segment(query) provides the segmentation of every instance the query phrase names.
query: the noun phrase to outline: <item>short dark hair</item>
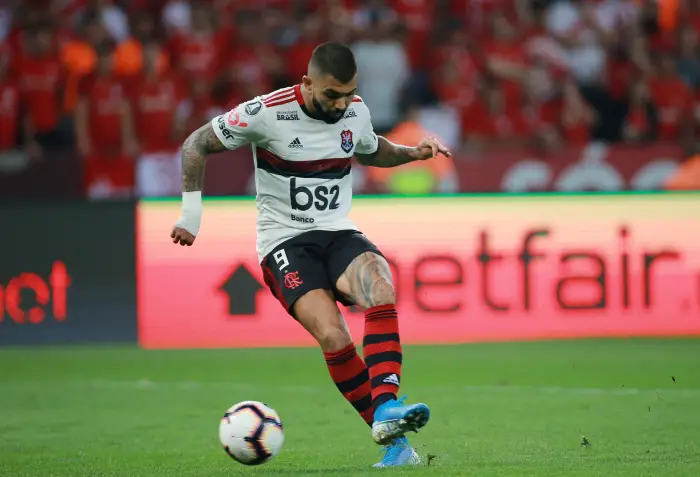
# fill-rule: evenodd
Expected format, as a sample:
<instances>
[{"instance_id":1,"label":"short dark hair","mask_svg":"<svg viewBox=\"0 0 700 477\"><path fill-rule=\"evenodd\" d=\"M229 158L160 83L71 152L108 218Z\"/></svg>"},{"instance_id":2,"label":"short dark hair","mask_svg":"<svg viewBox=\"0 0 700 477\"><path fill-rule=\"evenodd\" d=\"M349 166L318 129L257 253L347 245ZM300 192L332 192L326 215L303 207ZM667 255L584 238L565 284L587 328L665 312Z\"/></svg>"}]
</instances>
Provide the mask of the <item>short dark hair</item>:
<instances>
[{"instance_id":1,"label":"short dark hair","mask_svg":"<svg viewBox=\"0 0 700 477\"><path fill-rule=\"evenodd\" d=\"M330 75L342 83L349 83L355 76L357 72L357 67L354 55L351 49L347 46L339 43L328 42L320 45L314 50L309 63L309 71L314 70L319 73L325 75Z\"/></svg>"}]
</instances>

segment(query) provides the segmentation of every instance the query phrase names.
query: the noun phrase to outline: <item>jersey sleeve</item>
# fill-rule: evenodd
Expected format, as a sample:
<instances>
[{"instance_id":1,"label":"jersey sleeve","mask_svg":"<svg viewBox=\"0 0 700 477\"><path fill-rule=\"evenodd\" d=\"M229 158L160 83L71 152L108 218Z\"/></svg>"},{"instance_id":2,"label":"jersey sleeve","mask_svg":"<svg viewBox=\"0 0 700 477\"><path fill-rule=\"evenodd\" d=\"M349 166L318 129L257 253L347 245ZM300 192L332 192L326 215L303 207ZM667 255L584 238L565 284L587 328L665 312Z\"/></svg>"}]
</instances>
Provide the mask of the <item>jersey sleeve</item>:
<instances>
[{"instance_id":1,"label":"jersey sleeve","mask_svg":"<svg viewBox=\"0 0 700 477\"><path fill-rule=\"evenodd\" d=\"M359 154L372 154L376 152L379 146L378 142L378 138L374 130L368 109L365 107L365 112L366 120L355 149L355 152Z\"/></svg>"},{"instance_id":2,"label":"jersey sleeve","mask_svg":"<svg viewBox=\"0 0 700 477\"><path fill-rule=\"evenodd\" d=\"M261 99L257 98L241 104L227 113L222 114L213 118L211 124L217 137L226 148L231 150L236 149L244 145L259 142L265 137L266 130L265 125L266 108Z\"/></svg>"}]
</instances>

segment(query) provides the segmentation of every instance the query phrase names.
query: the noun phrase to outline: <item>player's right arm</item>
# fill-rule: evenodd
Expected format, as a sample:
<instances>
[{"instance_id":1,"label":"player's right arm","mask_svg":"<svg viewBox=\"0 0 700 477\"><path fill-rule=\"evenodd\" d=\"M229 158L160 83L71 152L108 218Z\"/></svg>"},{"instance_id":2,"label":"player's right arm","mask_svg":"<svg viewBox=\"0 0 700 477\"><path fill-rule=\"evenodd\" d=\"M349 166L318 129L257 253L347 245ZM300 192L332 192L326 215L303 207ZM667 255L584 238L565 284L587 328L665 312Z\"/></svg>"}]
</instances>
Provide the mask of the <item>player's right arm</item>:
<instances>
[{"instance_id":1,"label":"player's right arm","mask_svg":"<svg viewBox=\"0 0 700 477\"><path fill-rule=\"evenodd\" d=\"M205 170L207 156L225 151L227 149L217 136L211 124L206 124L190 134L183 144L182 149L182 188L183 192L202 192Z\"/></svg>"},{"instance_id":2,"label":"player's right arm","mask_svg":"<svg viewBox=\"0 0 700 477\"><path fill-rule=\"evenodd\" d=\"M182 213L171 233L171 237L174 243L182 245L192 245L198 232L201 221L202 210L201 193L203 186L207 156L221 152L227 149L217 136L211 124L205 124L188 136L181 147L182 167L182 190L183 198Z\"/></svg>"},{"instance_id":3,"label":"player's right arm","mask_svg":"<svg viewBox=\"0 0 700 477\"><path fill-rule=\"evenodd\" d=\"M210 155L237 148L245 144L259 141L263 134L264 126L263 112L264 106L260 100L254 100L243 104L231 111L216 117L209 123L204 125L192 133L185 141L181 149L182 165L182 213L171 233L171 237L174 243L182 245L192 245L199 231L202 215L202 194L205 172L206 160Z\"/></svg>"}]
</instances>

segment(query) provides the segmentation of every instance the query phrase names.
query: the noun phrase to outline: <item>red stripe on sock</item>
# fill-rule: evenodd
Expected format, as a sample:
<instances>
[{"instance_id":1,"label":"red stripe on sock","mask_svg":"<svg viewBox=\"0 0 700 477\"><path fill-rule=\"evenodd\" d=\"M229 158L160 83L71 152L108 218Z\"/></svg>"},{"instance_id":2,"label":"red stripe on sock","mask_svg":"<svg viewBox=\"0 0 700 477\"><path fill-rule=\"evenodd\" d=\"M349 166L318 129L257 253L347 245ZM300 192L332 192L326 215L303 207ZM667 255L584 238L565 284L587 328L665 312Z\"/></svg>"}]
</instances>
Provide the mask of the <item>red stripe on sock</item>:
<instances>
[{"instance_id":1,"label":"red stripe on sock","mask_svg":"<svg viewBox=\"0 0 700 477\"><path fill-rule=\"evenodd\" d=\"M387 318L381 319L369 320L365 321L364 334L366 336L374 334L382 334L399 333L399 326L397 318Z\"/></svg>"},{"instance_id":2,"label":"red stripe on sock","mask_svg":"<svg viewBox=\"0 0 700 477\"><path fill-rule=\"evenodd\" d=\"M395 385L387 383L383 383L380 385L375 387L372 391L372 396L374 400L379 396L383 394L392 394L396 397L399 387Z\"/></svg>"},{"instance_id":3,"label":"red stripe on sock","mask_svg":"<svg viewBox=\"0 0 700 477\"><path fill-rule=\"evenodd\" d=\"M392 361L386 361L372 366L371 371L371 375L370 380L374 376L378 376L384 374L397 374L399 377L401 373L401 366L398 362Z\"/></svg>"},{"instance_id":4,"label":"red stripe on sock","mask_svg":"<svg viewBox=\"0 0 700 477\"><path fill-rule=\"evenodd\" d=\"M326 357L327 365L332 378L337 383L346 381L360 374L366 367L364 361L360 358L353 344L351 349L345 349L335 353L328 353L332 356L338 356L329 358L325 352L323 357ZM342 358L340 363L333 363L332 360Z\"/></svg>"}]
</instances>

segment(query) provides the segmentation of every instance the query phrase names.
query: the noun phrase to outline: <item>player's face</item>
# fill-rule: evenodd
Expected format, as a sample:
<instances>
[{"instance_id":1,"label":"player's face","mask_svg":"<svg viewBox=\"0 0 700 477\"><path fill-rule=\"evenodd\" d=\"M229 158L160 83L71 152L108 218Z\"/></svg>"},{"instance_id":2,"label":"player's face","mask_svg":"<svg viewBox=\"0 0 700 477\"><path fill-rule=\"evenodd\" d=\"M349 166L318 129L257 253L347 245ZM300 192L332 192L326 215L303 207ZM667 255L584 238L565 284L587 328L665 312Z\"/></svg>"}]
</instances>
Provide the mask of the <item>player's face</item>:
<instances>
[{"instance_id":1,"label":"player's face","mask_svg":"<svg viewBox=\"0 0 700 477\"><path fill-rule=\"evenodd\" d=\"M328 123L336 123L342 119L353 98L356 93L357 87L357 82L356 78L346 84L341 83L331 76L326 77L312 82L311 86L312 92L312 99L315 112L321 119Z\"/></svg>"}]
</instances>

